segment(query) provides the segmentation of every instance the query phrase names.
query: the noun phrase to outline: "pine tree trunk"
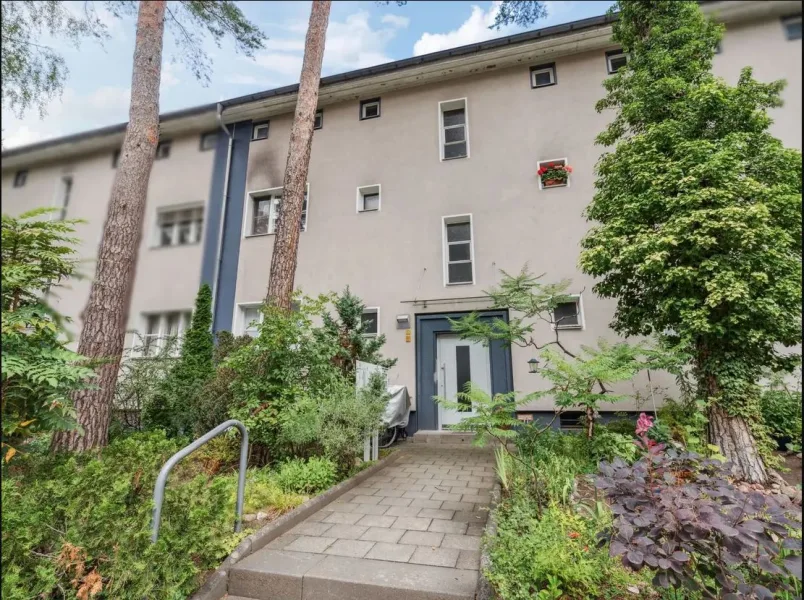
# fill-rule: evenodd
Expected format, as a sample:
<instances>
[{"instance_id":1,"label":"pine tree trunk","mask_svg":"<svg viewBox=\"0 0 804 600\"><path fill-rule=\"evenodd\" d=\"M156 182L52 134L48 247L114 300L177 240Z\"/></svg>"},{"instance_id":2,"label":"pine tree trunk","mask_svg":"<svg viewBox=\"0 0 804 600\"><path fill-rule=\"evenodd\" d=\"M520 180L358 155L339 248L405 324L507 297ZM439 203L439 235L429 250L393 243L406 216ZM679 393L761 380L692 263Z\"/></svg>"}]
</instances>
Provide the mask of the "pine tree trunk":
<instances>
[{"instance_id":1,"label":"pine tree trunk","mask_svg":"<svg viewBox=\"0 0 804 600\"><path fill-rule=\"evenodd\" d=\"M756 442L745 418L738 416L729 416L721 406L714 404L709 408L709 430L711 443L717 445L725 457L732 463L735 476L741 480L753 483L765 483L769 477L763 461L759 454Z\"/></svg>"},{"instance_id":2,"label":"pine tree trunk","mask_svg":"<svg viewBox=\"0 0 804 600\"><path fill-rule=\"evenodd\" d=\"M273 251L267 295L267 302L290 311L295 276L302 210L306 187L315 116L318 100L320 78L331 0L314 0L312 7L307 34L296 109L291 131L289 149L284 179L281 209Z\"/></svg>"},{"instance_id":3,"label":"pine tree trunk","mask_svg":"<svg viewBox=\"0 0 804 600\"><path fill-rule=\"evenodd\" d=\"M58 451L81 451L104 446L108 443L108 430L114 391L125 341L125 332L137 259L142 233L148 182L159 138L159 94L166 0L152 0L140 3L137 24L129 119L98 254L98 260L88 302L82 316L83 322L78 351L83 356L104 361L97 369L96 389L82 390L72 395L83 435L77 431L59 432L53 436L52 449Z\"/></svg>"}]
</instances>

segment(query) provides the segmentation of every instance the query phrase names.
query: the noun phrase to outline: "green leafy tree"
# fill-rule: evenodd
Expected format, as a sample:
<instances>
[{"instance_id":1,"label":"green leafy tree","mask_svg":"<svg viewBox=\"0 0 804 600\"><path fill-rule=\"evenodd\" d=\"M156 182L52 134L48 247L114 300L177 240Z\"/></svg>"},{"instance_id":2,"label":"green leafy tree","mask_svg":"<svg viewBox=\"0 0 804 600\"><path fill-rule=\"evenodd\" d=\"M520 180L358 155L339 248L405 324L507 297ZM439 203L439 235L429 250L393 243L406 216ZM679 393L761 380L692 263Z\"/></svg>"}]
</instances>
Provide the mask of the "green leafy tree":
<instances>
[{"instance_id":1,"label":"green leafy tree","mask_svg":"<svg viewBox=\"0 0 804 600\"><path fill-rule=\"evenodd\" d=\"M334 299L333 303L336 313L334 318L327 312L323 318L325 335L334 336L338 341L339 346L333 360L346 376L354 378L357 361L370 363L386 368L392 368L396 363L398 359L385 359L380 352L386 341L385 335L371 336L365 335L367 324L362 321L362 315L365 309L365 305L359 297L353 294L348 287Z\"/></svg>"},{"instance_id":2,"label":"green leafy tree","mask_svg":"<svg viewBox=\"0 0 804 600\"><path fill-rule=\"evenodd\" d=\"M191 324L181 340L180 355L149 404L144 405L146 422L149 428L160 427L172 435L188 435L192 433L198 410L197 399L202 389L215 374L213 361L214 349L214 339L211 331L212 321L212 293L209 285L203 283L197 294Z\"/></svg>"},{"instance_id":3,"label":"green leafy tree","mask_svg":"<svg viewBox=\"0 0 804 600\"><path fill-rule=\"evenodd\" d=\"M801 344L801 169L801 152L786 148L767 131L772 122L767 109L780 106L783 81L762 84L753 79L750 67L743 70L735 87L711 74L712 58L723 28L704 16L695 2L643 2L623 0L615 5L621 16L614 26L614 39L630 56L629 64L604 82L608 95L596 105L598 110L615 109L613 120L596 141L613 149L602 156L597 166L596 193L585 214L596 223L582 241L581 269L600 278L594 289L600 296L618 299L612 327L624 336L657 334L674 344L682 344L691 355L698 397L708 402L710 439L733 464L737 476L756 483L768 478L758 442L764 439L758 402L761 369L789 369L795 362L782 348Z\"/></svg>"},{"instance_id":4,"label":"green leafy tree","mask_svg":"<svg viewBox=\"0 0 804 600\"><path fill-rule=\"evenodd\" d=\"M76 424L69 395L72 390L85 388L93 375L92 369L84 364L82 357L66 348L67 337L64 327L65 319L48 305L47 298L67 278L76 274L77 263L75 245L78 241L73 235L76 221L58 221L45 218L52 209L37 209L17 217L2 215L2 441L7 462L15 453L17 444L34 433L74 428Z\"/></svg>"}]
</instances>

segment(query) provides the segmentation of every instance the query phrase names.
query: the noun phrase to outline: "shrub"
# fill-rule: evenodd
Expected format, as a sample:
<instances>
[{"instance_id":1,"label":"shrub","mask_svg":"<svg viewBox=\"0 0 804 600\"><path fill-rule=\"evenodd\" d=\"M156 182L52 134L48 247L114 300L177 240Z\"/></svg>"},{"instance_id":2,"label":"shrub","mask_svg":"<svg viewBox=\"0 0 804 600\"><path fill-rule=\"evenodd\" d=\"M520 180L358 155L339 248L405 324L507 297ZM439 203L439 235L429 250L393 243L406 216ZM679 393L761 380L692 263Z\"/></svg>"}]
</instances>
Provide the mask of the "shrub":
<instances>
[{"instance_id":1,"label":"shrub","mask_svg":"<svg viewBox=\"0 0 804 600\"><path fill-rule=\"evenodd\" d=\"M313 457L306 461L299 459L293 459L282 464L279 469L277 476L277 481L282 490L299 494L314 495L329 488L337 482L337 467L332 461L326 458L319 458Z\"/></svg>"},{"instance_id":2,"label":"shrub","mask_svg":"<svg viewBox=\"0 0 804 600\"><path fill-rule=\"evenodd\" d=\"M699 591L706 599L722 593L730 594L729 598L773 598L773 591L793 589L793 576L801 580L801 540L791 536L790 527L800 529L801 516L784 496L770 497L758 492L744 493L730 484L728 464L691 453L663 452L659 445L653 445L645 456L631 466L616 458L611 464L602 461L596 486L606 491L616 517L611 532L610 555L621 556L624 565L636 570L648 567L655 570L654 584L663 588L683 586Z\"/></svg>"},{"instance_id":3,"label":"shrub","mask_svg":"<svg viewBox=\"0 0 804 600\"><path fill-rule=\"evenodd\" d=\"M70 396L73 391L86 388L94 373L83 361L82 357L66 348L67 334L63 324L68 320L54 311L47 303L48 297L64 280L77 274L74 228L79 221L51 220L43 217L53 209L38 209L24 214L17 218L2 214L2 341L2 442L6 462L12 458L18 445L33 434L76 428L75 415Z\"/></svg>"},{"instance_id":4,"label":"shrub","mask_svg":"<svg viewBox=\"0 0 804 600\"><path fill-rule=\"evenodd\" d=\"M607 597L620 598L630 595L624 588L635 579L602 549L595 545L595 531L602 524L584 518L556 505L551 505L537 518L532 502L522 497L514 497L500 505L496 513L497 533L490 541L491 568L484 573L502 600L521 600L546 597L539 591L563 592L556 597L572 599L603 598Z\"/></svg>"},{"instance_id":5,"label":"shrub","mask_svg":"<svg viewBox=\"0 0 804 600\"><path fill-rule=\"evenodd\" d=\"M253 513L260 511L274 511L280 514L292 509L302 503L305 499L304 495L283 489L279 482L276 474L266 469L249 469L247 473L246 491L244 502L244 512ZM234 505L236 498L236 474L230 474L232 489L231 501Z\"/></svg>"},{"instance_id":6,"label":"shrub","mask_svg":"<svg viewBox=\"0 0 804 600\"><path fill-rule=\"evenodd\" d=\"M802 443L802 395L800 391L791 391L783 387L772 387L762 393L760 404L763 420L778 448L801 451Z\"/></svg>"},{"instance_id":7,"label":"shrub","mask_svg":"<svg viewBox=\"0 0 804 600\"><path fill-rule=\"evenodd\" d=\"M637 458L637 449L634 443L634 431L633 426L629 435L614 432L604 427L597 428L590 442L592 456L596 462L603 460L610 461L618 457L630 463Z\"/></svg>"},{"instance_id":8,"label":"shrub","mask_svg":"<svg viewBox=\"0 0 804 600\"><path fill-rule=\"evenodd\" d=\"M11 600L38 598L86 597L95 585L103 589L100 597L127 600L150 598L177 600L192 594L205 570L215 567L231 547L234 512L234 477L209 479L205 476L190 476L181 463L172 474L165 498L159 539L156 544L150 544L151 498L156 477L163 463L182 446L180 442L167 439L162 432L132 435L112 442L99 456L88 453L76 456L24 457L2 480L2 597Z\"/></svg>"}]
</instances>

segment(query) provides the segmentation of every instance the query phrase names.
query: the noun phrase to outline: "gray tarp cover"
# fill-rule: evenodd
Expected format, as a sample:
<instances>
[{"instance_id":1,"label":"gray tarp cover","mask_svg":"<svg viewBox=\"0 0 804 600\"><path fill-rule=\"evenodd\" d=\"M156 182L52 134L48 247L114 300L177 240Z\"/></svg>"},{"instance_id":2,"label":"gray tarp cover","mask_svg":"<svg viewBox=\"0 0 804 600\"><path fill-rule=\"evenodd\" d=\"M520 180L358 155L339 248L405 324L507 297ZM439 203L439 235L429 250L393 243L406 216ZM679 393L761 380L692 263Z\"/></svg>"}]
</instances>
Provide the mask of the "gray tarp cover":
<instances>
[{"instance_id":1,"label":"gray tarp cover","mask_svg":"<svg viewBox=\"0 0 804 600\"><path fill-rule=\"evenodd\" d=\"M387 386L387 391L391 396L387 405L383 421L387 427L407 427L410 410L410 401L406 386L400 385Z\"/></svg>"}]
</instances>

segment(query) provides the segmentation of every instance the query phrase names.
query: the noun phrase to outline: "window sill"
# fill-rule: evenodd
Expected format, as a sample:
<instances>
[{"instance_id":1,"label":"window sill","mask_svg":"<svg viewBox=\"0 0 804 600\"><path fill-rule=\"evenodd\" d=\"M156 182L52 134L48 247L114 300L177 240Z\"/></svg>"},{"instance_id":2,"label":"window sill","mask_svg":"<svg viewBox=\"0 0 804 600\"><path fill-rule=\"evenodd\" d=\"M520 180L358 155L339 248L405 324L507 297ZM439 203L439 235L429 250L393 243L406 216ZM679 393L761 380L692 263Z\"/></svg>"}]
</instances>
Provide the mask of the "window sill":
<instances>
[{"instance_id":1,"label":"window sill","mask_svg":"<svg viewBox=\"0 0 804 600\"><path fill-rule=\"evenodd\" d=\"M445 286L451 286L470 285L474 285L475 281L472 281L468 282L449 282L445 283Z\"/></svg>"},{"instance_id":2,"label":"window sill","mask_svg":"<svg viewBox=\"0 0 804 600\"><path fill-rule=\"evenodd\" d=\"M363 213L380 212L380 209L361 209L363 210L358 210L358 213Z\"/></svg>"},{"instance_id":3,"label":"window sill","mask_svg":"<svg viewBox=\"0 0 804 600\"><path fill-rule=\"evenodd\" d=\"M546 190L555 188L559 188L568 187L568 183L564 182L566 183L547 185L541 184L540 189L542 190Z\"/></svg>"},{"instance_id":4,"label":"window sill","mask_svg":"<svg viewBox=\"0 0 804 600\"><path fill-rule=\"evenodd\" d=\"M467 155L451 157L447 158L442 156L441 161L443 162L468 158L469 158L468 153Z\"/></svg>"},{"instance_id":5,"label":"window sill","mask_svg":"<svg viewBox=\"0 0 804 600\"><path fill-rule=\"evenodd\" d=\"M552 329L557 330L583 330L585 326L581 325L563 325L559 326L553 325Z\"/></svg>"},{"instance_id":6,"label":"window sill","mask_svg":"<svg viewBox=\"0 0 804 600\"><path fill-rule=\"evenodd\" d=\"M254 238L256 238L268 236L274 236L278 234L275 232L271 232L269 233L247 234L243 236L243 239ZM299 232L301 233L305 233L306 229Z\"/></svg>"}]
</instances>

